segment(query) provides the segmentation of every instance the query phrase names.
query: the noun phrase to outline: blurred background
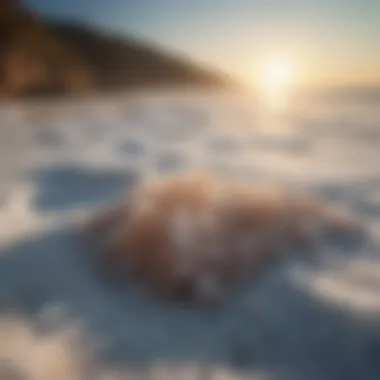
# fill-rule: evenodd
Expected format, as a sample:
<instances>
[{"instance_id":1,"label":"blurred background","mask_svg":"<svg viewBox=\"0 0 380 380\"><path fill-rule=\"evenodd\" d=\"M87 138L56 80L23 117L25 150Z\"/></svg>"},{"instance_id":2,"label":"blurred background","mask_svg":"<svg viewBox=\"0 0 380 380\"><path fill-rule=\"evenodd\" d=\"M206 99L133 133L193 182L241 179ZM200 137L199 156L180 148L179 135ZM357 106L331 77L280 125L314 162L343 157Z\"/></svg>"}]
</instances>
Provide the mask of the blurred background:
<instances>
[{"instance_id":1,"label":"blurred background","mask_svg":"<svg viewBox=\"0 0 380 380\"><path fill-rule=\"evenodd\" d=\"M375 0L264 0L0 0L0 380L18 379L41 380L158 378L162 379L373 380L380 380L380 166L380 2ZM317 196L343 207L368 228L369 236L362 247L326 247L321 241L313 261L307 255L276 264L258 280L237 291L219 310L199 310L150 298L131 282L120 288L110 287L94 268L93 252L81 239L82 224L96 213L125 198L132 186L143 180L190 170L201 170L253 183L266 181Z\"/></svg>"},{"instance_id":2,"label":"blurred background","mask_svg":"<svg viewBox=\"0 0 380 380\"><path fill-rule=\"evenodd\" d=\"M367 0L360 2L354 0L269 2L265 1L196 1L113 0L108 2L97 0L54 2L46 0L1 0L1 50L2 60L1 93L6 96L105 91L166 85L239 86L271 91L276 87L306 88L377 87L380 82L380 56L378 46L380 27L378 21L380 10L379 2Z\"/></svg>"}]
</instances>

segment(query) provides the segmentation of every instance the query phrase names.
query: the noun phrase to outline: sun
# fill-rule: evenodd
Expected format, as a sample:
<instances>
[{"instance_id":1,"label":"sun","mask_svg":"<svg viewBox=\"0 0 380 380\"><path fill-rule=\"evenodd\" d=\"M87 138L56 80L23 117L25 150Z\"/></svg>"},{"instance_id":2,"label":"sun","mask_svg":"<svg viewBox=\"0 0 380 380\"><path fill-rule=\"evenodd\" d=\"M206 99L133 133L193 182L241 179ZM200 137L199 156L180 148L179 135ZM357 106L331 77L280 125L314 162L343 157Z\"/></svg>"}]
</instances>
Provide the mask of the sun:
<instances>
[{"instance_id":1,"label":"sun","mask_svg":"<svg viewBox=\"0 0 380 380\"><path fill-rule=\"evenodd\" d=\"M256 83L261 94L261 98L272 108L283 108L287 102L289 92L294 83L295 79L294 77L295 71L293 63L291 59L285 56L276 55L260 61L258 67L258 71L256 71Z\"/></svg>"},{"instance_id":2,"label":"sun","mask_svg":"<svg viewBox=\"0 0 380 380\"><path fill-rule=\"evenodd\" d=\"M263 69L263 73L264 77L263 76L264 83L266 83L269 88L282 88L287 87L290 83L292 76L293 72L292 67L290 60L284 59L276 59L278 60L269 61Z\"/></svg>"},{"instance_id":3,"label":"sun","mask_svg":"<svg viewBox=\"0 0 380 380\"><path fill-rule=\"evenodd\" d=\"M281 57L277 57L275 58L271 58L263 62L261 70L261 85L266 89L270 91L274 91L281 90L286 88L290 85L293 78L294 71L292 62L289 58Z\"/></svg>"}]
</instances>

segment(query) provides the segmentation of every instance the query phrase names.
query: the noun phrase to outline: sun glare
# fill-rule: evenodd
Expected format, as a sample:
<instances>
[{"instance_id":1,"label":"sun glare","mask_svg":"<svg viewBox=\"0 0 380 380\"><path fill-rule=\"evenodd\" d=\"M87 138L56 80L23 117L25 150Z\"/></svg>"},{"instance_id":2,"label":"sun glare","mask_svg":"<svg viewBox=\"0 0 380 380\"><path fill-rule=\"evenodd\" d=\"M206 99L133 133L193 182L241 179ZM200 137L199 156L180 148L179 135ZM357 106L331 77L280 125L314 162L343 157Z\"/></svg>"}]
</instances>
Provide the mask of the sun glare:
<instances>
[{"instance_id":1,"label":"sun glare","mask_svg":"<svg viewBox=\"0 0 380 380\"><path fill-rule=\"evenodd\" d=\"M263 97L267 103L274 107L284 107L285 105L289 90L293 83L294 79L294 68L291 60L284 57L271 57L260 64L258 75L258 85Z\"/></svg>"},{"instance_id":2,"label":"sun glare","mask_svg":"<svg viewBox=\"0 0 380 380\"><path fill-rule=\"evenodd\" d=\"M293 71L292 69L292 65L290 61L286 59L275 59L277 60L270 61L265 63L263 69L263 84L270 89L281 89L288 86L292 78Z\"/></svg>"}]
</instances>

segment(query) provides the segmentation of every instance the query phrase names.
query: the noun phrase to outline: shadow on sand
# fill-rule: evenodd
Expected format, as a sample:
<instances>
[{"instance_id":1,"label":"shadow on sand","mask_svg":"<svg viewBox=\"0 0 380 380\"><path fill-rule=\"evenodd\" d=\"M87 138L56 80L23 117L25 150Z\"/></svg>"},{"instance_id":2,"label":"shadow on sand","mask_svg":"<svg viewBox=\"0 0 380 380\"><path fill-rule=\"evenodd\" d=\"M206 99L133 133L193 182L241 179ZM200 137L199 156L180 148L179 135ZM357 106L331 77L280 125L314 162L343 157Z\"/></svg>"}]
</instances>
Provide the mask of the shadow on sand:
<instances>
[{"instance_id":1,"label":"shadow on sand","mask_svg":"<svg viewBox=\"0 0 380 380\"><path fill-rule=\"evenodd\" d=\"M37 183L39 188L37 199L35 201L35 207L42 211L61 211L80 206L105 204L109 203L122 196L138 179L138 175L135 171L131 170L118 171L93 169L72 165L63 165L57 167L49 168L32 173L31 177L33 181Z\"/></svg>"}]
</instances>

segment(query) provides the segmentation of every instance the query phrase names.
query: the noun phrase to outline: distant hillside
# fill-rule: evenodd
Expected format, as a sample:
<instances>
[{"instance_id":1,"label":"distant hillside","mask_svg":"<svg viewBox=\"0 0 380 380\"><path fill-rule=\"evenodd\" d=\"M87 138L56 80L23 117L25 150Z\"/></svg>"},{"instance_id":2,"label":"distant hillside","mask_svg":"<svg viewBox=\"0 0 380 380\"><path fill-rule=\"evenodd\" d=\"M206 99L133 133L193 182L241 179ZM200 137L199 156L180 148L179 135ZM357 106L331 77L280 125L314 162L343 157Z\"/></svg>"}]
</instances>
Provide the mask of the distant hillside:
<instances>
[{"instance_id":1,"label":"distant hillside","mask_svg":"<svg viewBox=\"0 0 380 380\"><path fill-rule=\"evenodd\" d=\"M47 26L35 15L23 9L17 0L0 0L0 93L4 96L15 96L39 93L65 92L80 91L91 88L94 84L95 77L80 55L73 49L52 36Z\"/></svg>"},{"instance_id":2,"label":"distant hillside","mask_svg":"<svg viewBox=\"0 0 380 380\"><path fill-rule=\"evenodd\" d=\"M0 96L20 96L120 90L135 87L144 87L181 84L223 87L230 83L223 75L205 69L194 64L133 40L118 36L110 35L88 26L48 22L41 20L37 15L23 7L18 0L0 0Z\"/></svg>"}]
</instances>

